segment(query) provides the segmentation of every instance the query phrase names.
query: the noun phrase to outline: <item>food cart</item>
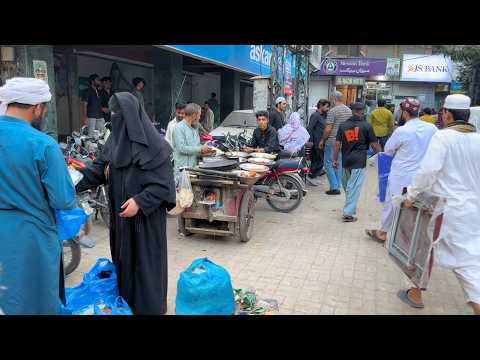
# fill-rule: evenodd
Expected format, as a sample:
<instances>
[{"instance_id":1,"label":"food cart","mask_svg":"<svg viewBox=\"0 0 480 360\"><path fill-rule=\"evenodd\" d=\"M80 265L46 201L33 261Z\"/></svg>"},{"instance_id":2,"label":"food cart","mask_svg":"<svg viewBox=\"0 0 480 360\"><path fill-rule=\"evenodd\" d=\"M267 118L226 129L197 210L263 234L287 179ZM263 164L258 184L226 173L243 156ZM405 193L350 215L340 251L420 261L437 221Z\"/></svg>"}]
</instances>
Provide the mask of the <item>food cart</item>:
<instances>
[{"instance_id":1,"label":"food cart","mask_svg":"<svg viewBox=\"0 0 480 360\"><path fill-rule=\"evenodd\" d=\"M257 175L250 177L241 177L232 172L197 168L186 168L189 174L194 198L191 207L186 209L179 217L179 226L180 232L187 236L193 233L217 236L231 236L243 242L248 242L251 238L253 230L255 210L255 201L252 186L262 175Z\"/></svg>"}]
</instances>

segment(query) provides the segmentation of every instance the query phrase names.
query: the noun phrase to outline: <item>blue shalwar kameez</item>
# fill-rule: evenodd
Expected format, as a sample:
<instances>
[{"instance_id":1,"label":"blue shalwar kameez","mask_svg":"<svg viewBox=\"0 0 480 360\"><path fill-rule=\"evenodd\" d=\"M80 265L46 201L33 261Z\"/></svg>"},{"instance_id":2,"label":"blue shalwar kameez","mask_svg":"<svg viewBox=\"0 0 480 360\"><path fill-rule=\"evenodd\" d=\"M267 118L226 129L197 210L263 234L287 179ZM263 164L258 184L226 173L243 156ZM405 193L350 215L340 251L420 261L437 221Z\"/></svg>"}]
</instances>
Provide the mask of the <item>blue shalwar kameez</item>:
<instances>
[{"instance_id":1,"label":"blue shalwar kameez","mask_svg":"<svg viewBox=\"0 0 480 360\"><path fill-rule=\"evenodd\" d=\"M30 124L23 120L7 116L0 116L0 286L7 288L0 291L0 307L6 315L27 314L58 314L63 283L61 268L62 245L57 233L55 214L55 209L69 209L75 207L75 189L70 177L62 154L57 143L50 137L33 128Z\"/></svg>"}]
</instances>

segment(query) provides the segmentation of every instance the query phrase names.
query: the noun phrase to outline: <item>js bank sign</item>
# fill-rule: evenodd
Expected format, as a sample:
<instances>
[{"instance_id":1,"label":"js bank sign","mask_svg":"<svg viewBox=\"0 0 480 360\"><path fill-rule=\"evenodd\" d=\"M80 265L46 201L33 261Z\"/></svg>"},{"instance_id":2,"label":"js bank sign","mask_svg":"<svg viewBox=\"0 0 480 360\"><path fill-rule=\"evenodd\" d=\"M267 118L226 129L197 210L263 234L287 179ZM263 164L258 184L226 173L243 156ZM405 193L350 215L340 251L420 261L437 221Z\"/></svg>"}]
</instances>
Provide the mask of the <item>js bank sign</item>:
<instances>
[{"instance_id":1,"label":"js bank sign","mask_svg":"<svg viewBox=\"0 0 480 360\"><path fill-rule=\"evenodd\" d=\"M442 82L448 83L451 82L453 73L453 63L450 58L440 55L430 55L432 56L417 54L404 54L403 59L401 81Z\"/></svg>"}]
</instances>

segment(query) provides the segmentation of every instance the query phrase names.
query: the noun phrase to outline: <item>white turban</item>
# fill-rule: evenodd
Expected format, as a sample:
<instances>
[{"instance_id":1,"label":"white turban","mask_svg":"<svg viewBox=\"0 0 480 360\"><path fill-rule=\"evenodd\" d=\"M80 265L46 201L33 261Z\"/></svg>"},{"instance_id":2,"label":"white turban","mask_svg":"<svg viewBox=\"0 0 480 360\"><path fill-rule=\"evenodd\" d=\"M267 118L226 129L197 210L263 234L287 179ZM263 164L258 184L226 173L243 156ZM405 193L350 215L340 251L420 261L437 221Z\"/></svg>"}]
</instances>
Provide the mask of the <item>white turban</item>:
<instances>
[{"instance_id":1,"label":"white turban","mask_svg":"<svg viewBox=\"0 0 480 360\"><path fill-rule=\"evenodd\" d=\"M36 105L51 101L51 96L50 89L47 83L43 80L34 78L17 77L7 80L4 86L0 87L0 115L4 115L8 104L15 103L27 104L32 105Z\"/></svg>"}]
</instances>

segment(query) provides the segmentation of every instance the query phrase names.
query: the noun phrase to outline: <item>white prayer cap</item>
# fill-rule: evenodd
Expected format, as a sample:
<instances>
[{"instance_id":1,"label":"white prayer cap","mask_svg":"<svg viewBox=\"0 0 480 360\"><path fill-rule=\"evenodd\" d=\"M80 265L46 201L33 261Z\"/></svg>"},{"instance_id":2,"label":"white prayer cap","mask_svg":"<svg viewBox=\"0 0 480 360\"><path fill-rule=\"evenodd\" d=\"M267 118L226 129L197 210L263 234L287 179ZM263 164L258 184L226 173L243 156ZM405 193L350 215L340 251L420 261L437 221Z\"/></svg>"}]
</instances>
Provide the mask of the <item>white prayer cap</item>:
<instances>
[{"instance_id":1,"label":"white prayer cap","mask_svg":"<svg viewBox=\"0 0 480 360\"><path fill-rule=\"evenodd\" d=\"M18 103L32 105L36 105L51 101L51 96L50 89L47 83L43 80L34 78L18 77L7 80L4 86L0 87L0 115L4 115L8 104L14 103Z\"/></svg>"},{"instance_id":2,"label":"white prayer cap","mask_svg":"<svg viewBox=\"0 0 480 360\"><path fill-rule=\"evenodd\" d=\"M451 109L454 110L456 109L461 110L465 110L470 109L471 100L468 96L461 94L455 94L451 95L448 95L445 100L443 107L447 109Z\"/></svg>"},{"instance_id":3,"label":"white prayer cap","mask_svg":"<svg viewBox=\"0 0 480 360\"><path fill-rule=\"evenodd\" d=\"M282 102L286 102L286 99L283 97L278 97L275 102L276 106L277 105Z\"/></svg>"}]
</instances>

